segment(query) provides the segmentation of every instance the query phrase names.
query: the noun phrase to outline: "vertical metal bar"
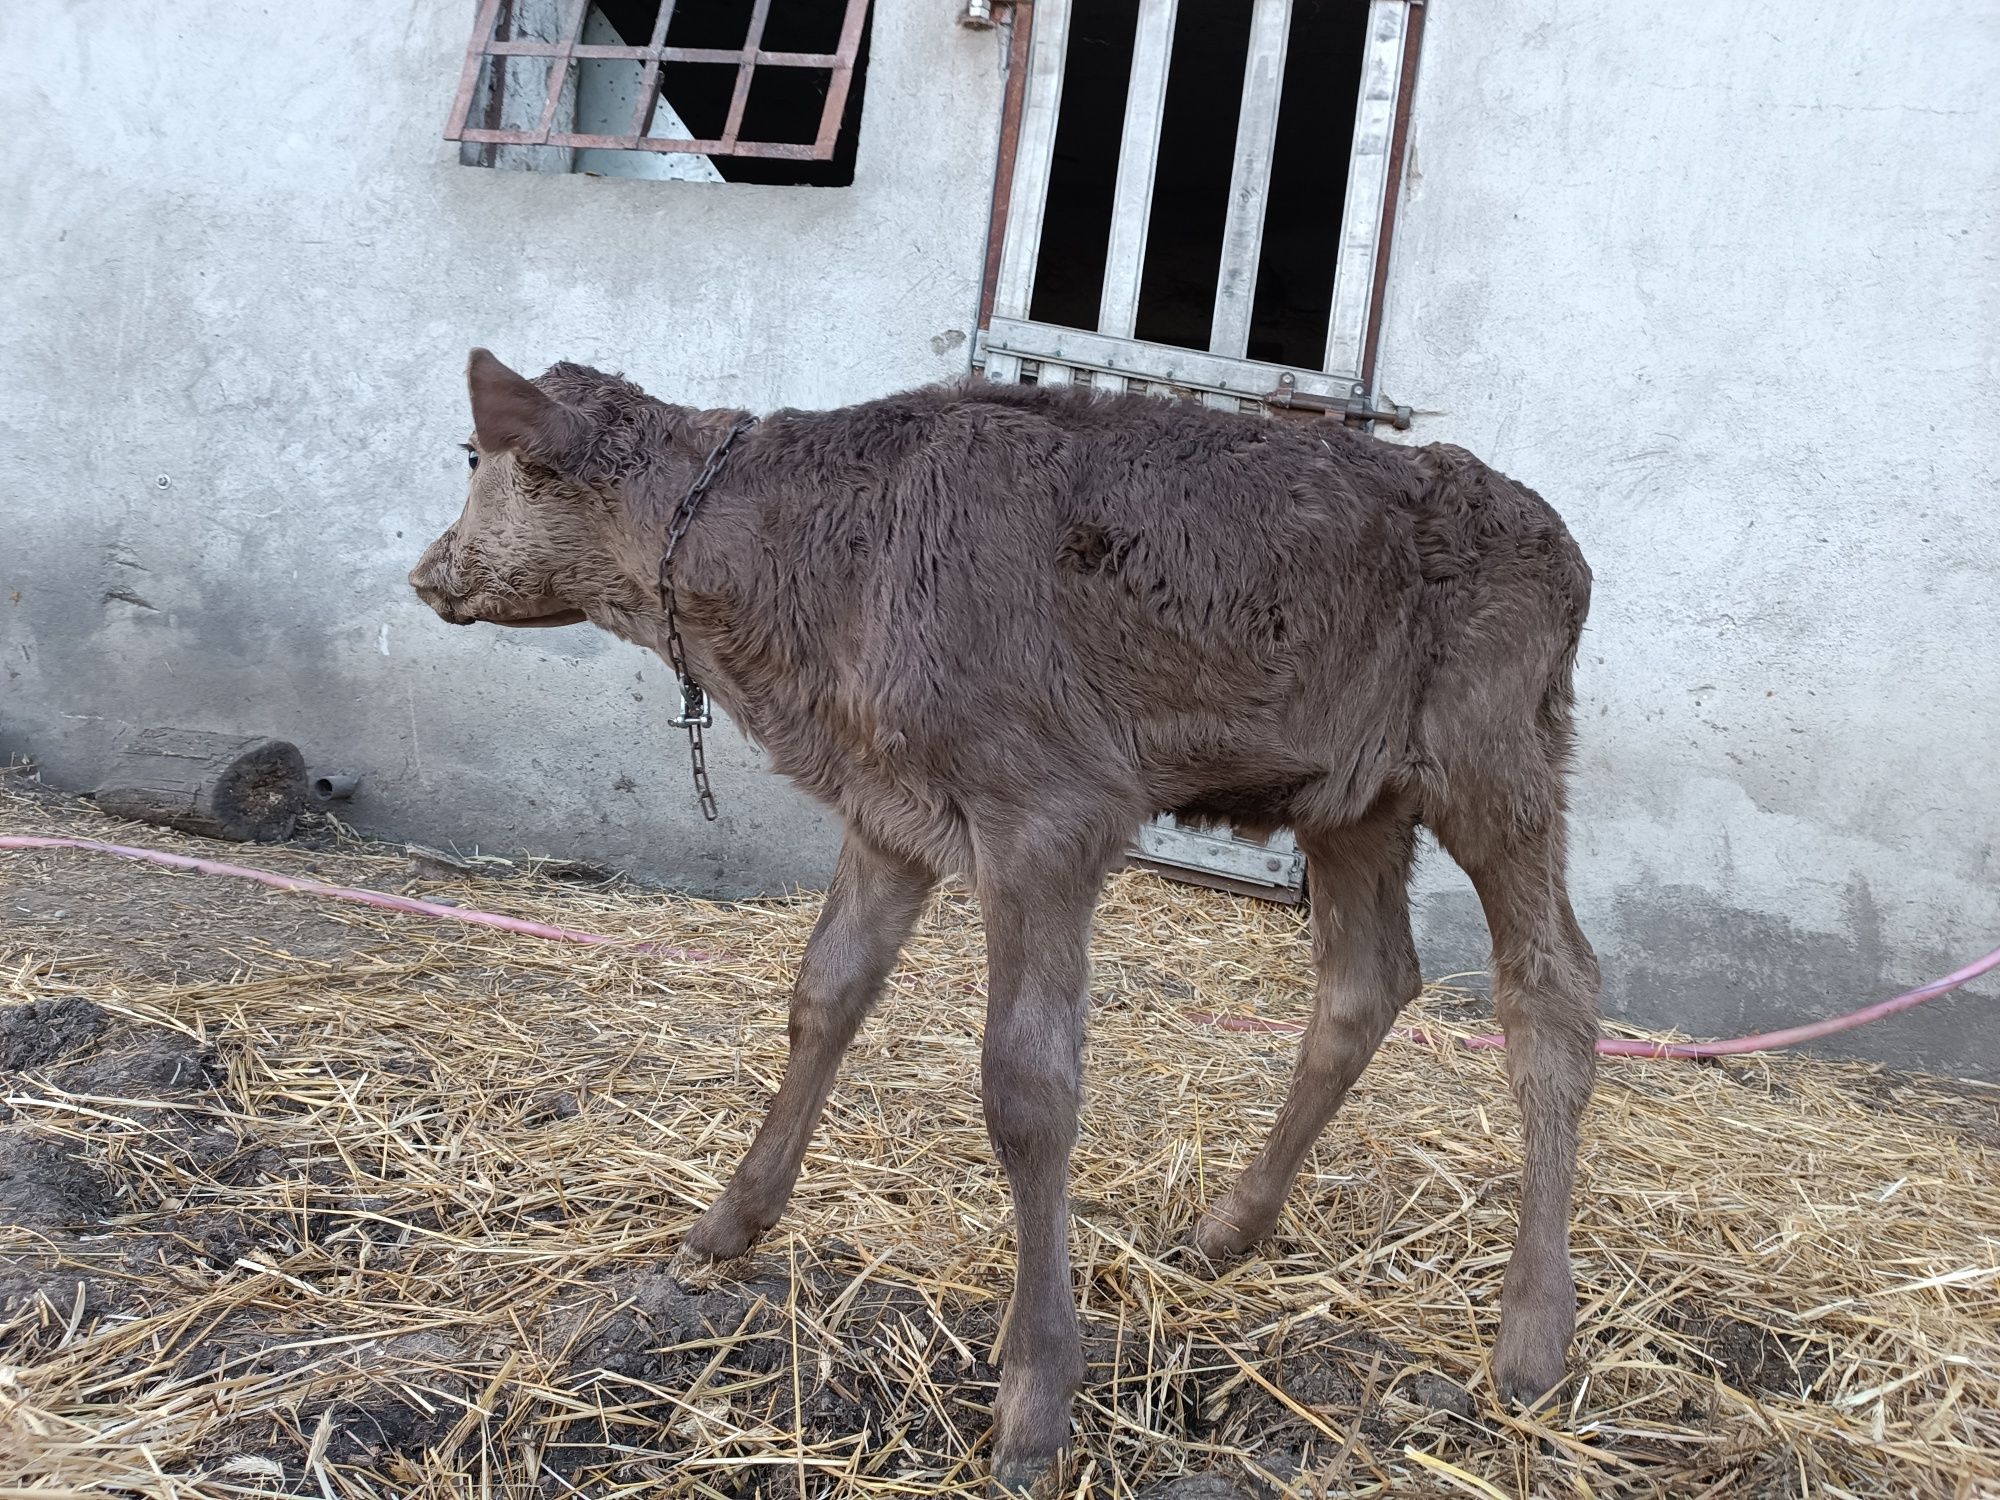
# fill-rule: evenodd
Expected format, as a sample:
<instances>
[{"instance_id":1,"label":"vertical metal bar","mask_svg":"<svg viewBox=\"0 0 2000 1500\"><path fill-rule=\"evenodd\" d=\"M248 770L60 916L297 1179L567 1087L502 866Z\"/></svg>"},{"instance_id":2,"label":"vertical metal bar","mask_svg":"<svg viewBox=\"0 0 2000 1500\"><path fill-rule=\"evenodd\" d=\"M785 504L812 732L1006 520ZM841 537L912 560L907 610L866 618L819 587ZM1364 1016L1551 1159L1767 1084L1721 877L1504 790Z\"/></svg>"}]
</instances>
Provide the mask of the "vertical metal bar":
<instances>
[{"instance_id":1,"label":"vertical metal bar","mask_svg":"<svg viewBox=\"0 0 2000 1500\"><path fill-rule=\"evenodd\" d=\"M831 158L841 126L858 53L862 24L867 11L868 0L849 0L837 53L841 60L832 75L815 144L815 156L824 159Z\"/></svg>"},{"instance_id":2,"label":"vertical metal bar","mask_svg":"<svg viewBox=\"0 0 2000 1500\"><path fill-rule=\"evenodd\" d=\"M737 142L771 0L755 0L726 122L721 139L725 154Z\"/></svg>"},{"instance_id":3,"label":"vertical metal bar","mask_svg":"<svg viewBox=\"0 0 2000 1500\"><path fill-rule=\"evenodd\" d=\"M1141 0L1128 88L1097 331L1113 337L1130 338L1134 333L1178 0Z\"/></svg>"},{"instance_id":4,"label":"vertical metal bar","mask_svg":"<svg viewBox=\"0 0 2000 1500\"><path fill-rule=\"evenodd\" d=\"M489 56L486 65L491 72L480 114L480 126L486 129L497 130L504 128L506 117L506 72L508 65L504 58ZM474 44L485 48L499 38L511 37L513 29L511 24L513 5L507 0L501 0L500 13L490 31L477 30ZM471 147L477 165L494 168L500 160L501 148L490 140ZM467 161L467 146L461 143L461 162Z\"/></svg>"},{"instance_id":5,"label":"vertical metal bar","mask_svg":"<svg viewBox=\"0 0 2000 1500\"><path fill-rule=\"evenodd\" d=\"M660 93L659 80L661 61L659 55L673 16L676 0L661 0L648 45L649 53L642 69L631 134L636 138L644 138L650 133Z\"/></svg>"},{"instance_id":6,"label":"vertical metal bar","mask_svg":"<svg viewBox=\"0 0 2000 1500\"><path fill-rule=\"evenodd\" d=\"M1059 112L1071 16L1071 0L1038 0L1033 8L1031 62L1026 82L1020 137L992 316L1027 318L1032 298Z\"/></svg>"},{"instance_id":7,"label":"vertical metal bar","mask_svg":"<svg viewBox=\"0 0 2000 1500\"><path fill-rule=\"evenodd\" d=\"M579 39L589 0L574 0L567 20L557 40L557 49L550 59L550 74L546 99L536 137L538 142L547 142L571 66L571 54Z\"/></svg>"},{"instance_id":8,"label":"vertical metal bar","mask_svg":"<svg viewBox=\"0 0 2000 1500\"><path fill-rule=\"evenodd\" d=\"M1034 10L1033 0L1020 0L1012 8L1005 24L1010 28L1007 58L1007 77L996 160L977 326L981 329L989 328L997 294L1001 259L1007 237L1016 164L1020 149L1023 109L1029 66Z\"/></svg>"},{"instance_id":9,"label":"vertical metal bar","mask_svg":"<svg viewBox=\"0 0 2000 1500\"><path fill-rule=\"evenodd\" d=\"M1360 378L1366 395L1372 400L1376 392L1376 370L1396 217L1406 158L1409 125L1414 99L1426 14L1424 0L1415 0L1408 18L1380 230L1377 243Z\"/></svg>"},{"instance_id":10,"label":"vertical metal bar","mask_svg":"<svg viewBox=\"0 0 2000 1500\"><path fill-rule=\"evenodd\" d=\"M1240 358L1247 352L1271 168L1276 138L1287 47L1291 0L1254 0L1247 60L1209 347L1212 353Z\"/></svg>"},{"instance_id":11,"label":"vertical metal bar","mask_svg":"<svg viewBox=\"0 0 2000 1500\"><path fill-rule=\"evenodd\" d=\"M1337 263L1334 292L1323 368L1328 372L1358 379L1363 356L1363 341L1385 201L1410 6L1409 0L1371 0Z\"/></svg>"},{"instance_id":12,"label":"vertical metal bar","mask_svg":"<svg viewBox=\"0 0 2000 1500\"><path fill-rule=\"evenodd\" d=\"M466 126L473 94L485 55L485 44L492 39L501 0L482 0L467 53L445 138L457 140ZM496 66L496 88L498 70L504 63Z\"/></svg>"}]
</instances>

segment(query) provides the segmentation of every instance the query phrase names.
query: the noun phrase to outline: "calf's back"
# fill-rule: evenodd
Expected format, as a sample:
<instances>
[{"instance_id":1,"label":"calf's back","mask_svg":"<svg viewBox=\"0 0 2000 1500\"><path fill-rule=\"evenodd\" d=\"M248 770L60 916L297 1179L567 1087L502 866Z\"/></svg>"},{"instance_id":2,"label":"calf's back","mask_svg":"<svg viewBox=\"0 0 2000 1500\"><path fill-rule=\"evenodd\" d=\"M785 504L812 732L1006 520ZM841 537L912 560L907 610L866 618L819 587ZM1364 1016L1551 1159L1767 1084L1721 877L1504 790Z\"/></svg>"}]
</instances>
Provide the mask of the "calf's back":
<instances>
[{"instance_id":1,"label":"calf's back","mask_svg":"<svg viewBox=\"0 0 2000 1500\"><path fill-rule=\"evenodd\" d=\"M1388 791L1413 799L1460 767L1566 751L1569 668L1588 603L1589 572L1562 522L1540 497L1454 447L1398 447L1327 422L1295 425L1156 399L978 384L925 390L834 412L774 414L742 447L689 538L683 604L713 690L783 770L885 846L936 868L971 869L980 824L1137 821L1161 809L1255 825L1333 826L1357 817Z\"/></svg>"}]
</instances>

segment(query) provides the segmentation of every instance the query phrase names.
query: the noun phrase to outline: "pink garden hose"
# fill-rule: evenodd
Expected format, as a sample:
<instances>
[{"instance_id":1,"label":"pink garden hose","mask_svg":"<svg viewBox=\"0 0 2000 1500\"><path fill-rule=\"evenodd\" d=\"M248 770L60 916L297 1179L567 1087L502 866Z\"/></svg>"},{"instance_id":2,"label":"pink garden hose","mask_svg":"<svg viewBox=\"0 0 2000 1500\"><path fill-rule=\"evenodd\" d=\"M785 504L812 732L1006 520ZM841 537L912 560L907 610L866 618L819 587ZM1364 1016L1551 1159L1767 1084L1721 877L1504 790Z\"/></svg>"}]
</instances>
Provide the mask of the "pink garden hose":
<instances>
[{"instance_id":1,"label":"pink garden hose","mask_svg":"<svg viewBox=\"0 0 2000 1500\"><path fill-rule=\"evenodd\" d=\"M492 927L517 934L558 941L615 946L683 962L702 963L713 961L707 953L597 934L360 888L344 887L228 863L88 839L58 837L0 836L0 849L81 849L201 874L245 878L279 890L349 901L391 910Z\"/></svg>"},{"instance_id":2,"label":"pink garden hose","mask_svg":"<svg viewBox=\"0 0 2000 1500\"><path fill-rule=\"evenodd\" d=\"M1701 1060L1790 1047L1865 1026L1934 999L2000 967L2000 947L1938 980L1844 1015L1770 1032L1720 1041L1680 1043L1601 1038L1596 1044L1597 1053L1608 1056ZM1255 1017L1200 1014L1189 1018L1230 1031L1298 1033L1306 1030L1303 1022ZM1460 1038L1462 1046L1478 1051L1504 1048L1505 1037L1497 1033ZM1426 1044L1434 1039L1429 1033L1415 1030L1396 1033L1403 1039Z\"/></svg>"},{"instance_id":3,"label":"pink garden hose","mask_svg":"<svg viewBox=\"0 0 2000 1500\"><path fill-rule=\"evenodd\" d=\"M615 946L687 963L715 962L713 954L620 938L359 888L338 886L238 865L88 839L58 837L0 836L0 849L80 849L202 874L246 878L276 889L484 926L548 940ZM1596 1051L1609 1056L1699 1060L1785 1048L1862 1027L1923 1004L2000 967L2000 947L1937 980L1847 1014L1776 1031L1720 1041L1684 1043L1599 1039ZM1195 1013L1189 1019L1228 1031L1294 1033L1305 1030L1304 1022L1253 1017ZM1459 1039L1465 1047L1476 1050L1503 1049L1505 1037L1493 1033ZM1432 1036L1419 1030L1399 1033L1404 1039L1427 1044Z\"/></svg>"}]
</instances>

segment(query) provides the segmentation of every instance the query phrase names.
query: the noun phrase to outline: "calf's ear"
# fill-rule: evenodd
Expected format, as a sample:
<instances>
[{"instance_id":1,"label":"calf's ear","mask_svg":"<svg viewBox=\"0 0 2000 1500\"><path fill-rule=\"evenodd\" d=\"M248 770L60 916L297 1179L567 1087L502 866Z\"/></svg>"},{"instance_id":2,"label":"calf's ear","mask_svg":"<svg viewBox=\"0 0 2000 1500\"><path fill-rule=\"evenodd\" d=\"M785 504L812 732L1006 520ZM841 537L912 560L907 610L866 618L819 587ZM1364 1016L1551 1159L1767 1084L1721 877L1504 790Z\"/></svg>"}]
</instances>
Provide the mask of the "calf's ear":
<instances>
[{"instance_id":1,"label":"calf's ear","mask_svg":"<svg viewBox=\"0 0 2000 1500\"><path fill-rule=\"evenodd\" d=\"M558 402L482 347L472 349L466 374L478 446L488 452L510 451L557 470L573 468L581 457L587 436L587 421L580 413Z\"/></svg>"}]
</instances>

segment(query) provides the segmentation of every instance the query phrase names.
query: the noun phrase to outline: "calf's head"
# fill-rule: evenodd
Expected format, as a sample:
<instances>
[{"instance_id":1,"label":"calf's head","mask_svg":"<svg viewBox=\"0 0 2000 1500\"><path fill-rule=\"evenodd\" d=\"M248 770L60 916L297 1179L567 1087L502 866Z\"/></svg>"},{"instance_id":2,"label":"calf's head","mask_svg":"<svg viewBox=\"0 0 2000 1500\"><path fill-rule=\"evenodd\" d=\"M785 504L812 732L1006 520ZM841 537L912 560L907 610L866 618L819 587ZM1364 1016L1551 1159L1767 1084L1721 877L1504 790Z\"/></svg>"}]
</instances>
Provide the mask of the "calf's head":
<instances>
[{"instance_id":1,"label":"calf's head","mask_svg":"<svg viewBox=\"0 0 2000 1500\"><path fill-rule=\"evenodd\" d=\"M554 627L592 619L614 628L648 606L651 591L632 565L634 547L624 527L619 480L604 464L607 402L635 422L648 398L621 380L561 364L536 381L526 380L483 348L473 350L467 370L475 434L465 446L471 471L468 496L459 519L427 549L409 581L423 601L448 623Z\"/></svg>"}]
</instances>

